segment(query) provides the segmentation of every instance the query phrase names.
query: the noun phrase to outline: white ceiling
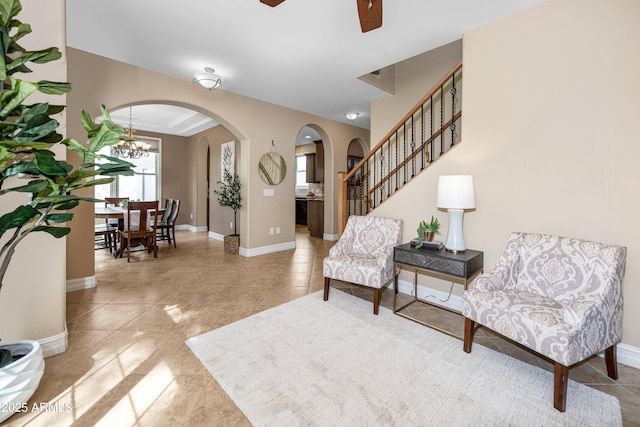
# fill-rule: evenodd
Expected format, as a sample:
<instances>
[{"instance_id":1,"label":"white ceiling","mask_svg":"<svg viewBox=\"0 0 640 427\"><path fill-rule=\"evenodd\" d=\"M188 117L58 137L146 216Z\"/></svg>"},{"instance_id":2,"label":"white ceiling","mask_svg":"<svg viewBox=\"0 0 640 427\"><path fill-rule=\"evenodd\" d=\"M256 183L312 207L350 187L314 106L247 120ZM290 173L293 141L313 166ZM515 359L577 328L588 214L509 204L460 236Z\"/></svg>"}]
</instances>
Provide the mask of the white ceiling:
<instances>
[{"instance_id":1,"label":"white ceiling","mask_svg":"<svg viewBox=\"0 0 640 427\"><path fill-rule=\"evenodd\" d=\"M155 104L143 104L110 112L111 119L117 123L126 127L132 124L134 129L165 134L182 136L187 137L217 125L219 124L209 117L195 111L178 106Z\"/></svg>"},{"instance_id":2,"label":"white ceiling","mask_svg":"<svg viewBox=\"0 0 640 427\"><path fill-rule=\"evenodd\" d=\"M360 30L357 11L357 0L286 0L274 9L255 0L108 0L67 0L67 44L71 47L190 81L195 72L211 67L224 78L221 89L365 128L370 128L370 102L389 95L357 78L461 38L464 32L532 6L544 0L386 0L383 4L383 24L381 28L365 33ZM180 135L189 131L179 130L181 122L195 130L202 117L178 111L178 118L159 108L142 110L137 105L133 111L134 127L167 125ZM347 121L343 113L356 110L361 115L353 122ZM145 130L173 133L164 128ZM128 110L123 114L128 125ZM121 113L112 115L121 119Z\"/></svg>"}]
</instances>

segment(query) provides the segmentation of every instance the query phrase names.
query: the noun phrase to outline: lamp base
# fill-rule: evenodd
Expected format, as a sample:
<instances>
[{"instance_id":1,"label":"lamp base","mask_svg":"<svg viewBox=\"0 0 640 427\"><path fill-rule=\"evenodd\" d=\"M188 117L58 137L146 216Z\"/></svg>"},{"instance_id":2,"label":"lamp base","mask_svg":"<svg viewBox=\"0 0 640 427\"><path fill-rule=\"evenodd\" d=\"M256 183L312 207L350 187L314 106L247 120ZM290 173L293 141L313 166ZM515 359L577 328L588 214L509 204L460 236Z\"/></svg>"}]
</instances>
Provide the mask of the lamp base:
<instances>
[{"instance_id":1,"label":"lamp base","mask_svg":"<svg viewBox=\"0 0 640 427\"><path fill-rule=\"evenodd\" d=\"M453 249L449 249L445 247L445 250L448 252L456 254L457 253L465 253L466 251L466 249L458 250Z\"/></svg>"},{"instance_id":2,"label":"lamp base","mask_svg":"<svg viewBox=\"0 0 640 427\"><path fill-rule=\"evenodd\" d=\"M449 222L449 226L447 238L445 245L445 249L450 252L457 253L464 252L466 248L462 230L462 225L464 210L462 209L448 209Z\"/></svg>"}]
</instances>

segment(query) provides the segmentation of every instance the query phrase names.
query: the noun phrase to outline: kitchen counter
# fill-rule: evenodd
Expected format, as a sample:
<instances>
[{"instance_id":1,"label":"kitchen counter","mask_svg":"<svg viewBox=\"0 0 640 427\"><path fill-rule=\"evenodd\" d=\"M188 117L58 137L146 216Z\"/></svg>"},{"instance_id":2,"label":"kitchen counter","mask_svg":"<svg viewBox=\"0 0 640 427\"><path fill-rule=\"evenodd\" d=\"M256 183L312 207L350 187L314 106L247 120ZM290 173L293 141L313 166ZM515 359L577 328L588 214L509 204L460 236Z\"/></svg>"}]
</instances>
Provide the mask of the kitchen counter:
<instances>
[{"instance_id":1,"label":"kitchen counter","mask_svg":"<svg viewBox=\"0 0 640 427\"><path fill-rule=\"evenodd\" d=\"M310 236L323 238L324 229L324 197L320 196L315 196L311 197L305 196L295 196L296 214L296 224L308 226Z\"/></svg>"},{"instance_id":2,"label":"kitchen counter","mask_svg":"<svg viewBox=\"0 0 640 427\"><path fill-rule=\"evenodd\" d=\"M311 197L307 196L295 196L295 199L298 200L317 200L324 201L324 197L322 196L315 196Z\"/></svg>"},{"instance_id":3,"label":"kitchen counter","mask_svg":"<svg viewBox=\"0 0 640 427\"><path fill-rule=\"evenodd\" d=\"M317 198L313 197L307 199L307 212L308 216L307 220L309 232L310 236L314 237L318 237L322 238L324 230L324 202L323 198Z\"/></svg>"}]
</instances>

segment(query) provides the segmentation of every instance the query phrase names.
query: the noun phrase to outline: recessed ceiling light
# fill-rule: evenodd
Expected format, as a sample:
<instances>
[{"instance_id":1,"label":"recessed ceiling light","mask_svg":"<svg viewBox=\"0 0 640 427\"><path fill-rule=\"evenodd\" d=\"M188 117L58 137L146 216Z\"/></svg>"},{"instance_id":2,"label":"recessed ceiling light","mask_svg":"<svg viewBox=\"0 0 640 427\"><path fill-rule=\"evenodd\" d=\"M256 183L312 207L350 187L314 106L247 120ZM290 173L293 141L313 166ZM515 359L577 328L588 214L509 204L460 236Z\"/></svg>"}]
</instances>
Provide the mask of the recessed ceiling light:
<instances>
[{"instance_id":1,"label":"recessed ceiling light","mask_svg":"<svg viewBox=\"0 0 640 427\"><path fill-rule=\"evenodd\" d=\"M359 113L355 112L347 112L349 113L345 113L345 117L349 120L353 121L354 120L359 116Z\"/></svg>"}]
</instances>

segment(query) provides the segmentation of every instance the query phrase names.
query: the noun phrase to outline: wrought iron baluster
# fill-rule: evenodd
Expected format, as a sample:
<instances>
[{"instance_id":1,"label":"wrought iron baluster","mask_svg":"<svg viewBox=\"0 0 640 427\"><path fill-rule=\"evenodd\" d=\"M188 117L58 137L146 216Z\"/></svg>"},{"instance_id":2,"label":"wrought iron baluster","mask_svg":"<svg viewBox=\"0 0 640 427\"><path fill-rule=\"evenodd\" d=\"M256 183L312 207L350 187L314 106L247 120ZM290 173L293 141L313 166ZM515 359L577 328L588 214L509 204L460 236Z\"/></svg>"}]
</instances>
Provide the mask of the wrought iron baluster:
<instances>
[{"instance_id":1,"label":"wrought iron baluster","mask_svg":"<svg viewBox=\"0 0 640 427\"><path fill-rule=\"evenodd\" d=\"M407 166L406 162L407 156L407 143L406 124L406 120L403 125L403 163L404 161L402 169L403 171L403 185L405 185L407 181Z\"/></svg>"},{"instance_id":2,"label":"wrought iron baluster","mask_svg":"<svg viewBox=\"0 0 640 427\"><path fill-rule=\"evenodd\" d=\"M382 147L381 146L380 155L380 182L379 180L380 186L380 202L381 204L384 200L384 186L385 188L383 175L384 173L384 155L382 151Z\"/></svg>"},{"instance_id":3,"label":"wrought iron baluster","mask_svg":"<svg viewBox=\"0 0 640 427\"><path fill-rule=\"evenodd\" d=\"M411 120L411 141L410 145L411 149L411 177L412 179L415 175L415 140L414 127L415 125L414 120L414 116L412 113Z\"/></svg>"},{"instance_id":4,"label":"wrought iron baluster","mask_svg":"<svg viewBox=\"0 0 640 427\"><path fill-rule=\"evenodd\" d=\"M370 178L370 174L371 172L370 167L370 163L369 160L366 164L366 184L363 188L363 197L366 193L366 198L362 199L365 205L365 213L369 212L371 207L369 203L369 197L368 193Z\"/></svg>"},{"instance_id":5,"label":"wrought iron baluster","mask_svg":"<svg viewBox=\"0 0 640 427\"><path fill-rule=\"evenodd\" d=\"M390 197L391 193L391 186L392 182L391 171L391 144L390 140L387 140L387 156L389 160L388 159L387 166L388 166L386 179L385 179L387 187L387 197Z\"/></svg>"},{"instance_id":6,"label":"wrought iron baluster","mask_svg":"<svg viewBox=\"0 0 640 427\"><path fill-rule=\"evenodd\" d=\"M424 104L422 104L421 107L420 113L421 121L420 119L421 125L421 145L422 149L421 162L421 166L420 170L423 170L425 165L425 157L426 153L425 149L424 130Z\"/></svg>"},{"instance_id":7,"label":"wrought iron baluster","mask_svg":"<svg viewBox=\"0 0 640 427\"><path fill-rule=\"evenodd\" d=\"M430 99L430 128L429 149L429 162L430 164L433 160L433 135L434 117L433 100L433 96L431 96Z\"/></svg>"},{"instance_id":8,"label":"wrought iron baluster","mask_svg":"<svg viewBox=\"0 0 640 427\"><path fill-rule=\"evenodd\" d=\"M442 130L444 123L444 85L440 87L440 119L441 117L440 125L440 129ZM440 134L440 154L441 156L444 152L444 145L443 132L441 130Z\"/></svg>"},{"instance_id":9,"label":"wrought iron baluster","mask_svg":"<svg viewBox=\"0 0 640 427\"><path fill-rule=\"evenodd\" d=\"M451 113L452 117L450 129L451 131L451 148L455 143L455 135L456 125L454 120L455 114L456 94L457 90L455 86L455 73L452 77L451 99L452 99Z\"/></svg>"},{"instance_id":10,"label":"wrought iron baluster","mask_svg":"<svg viewBox=\"0 0 640 427\"><path fill-rule=\"evenodd\" d=\"M395 134L395 160L396 158L395 167L395 191L397 191L399 187L399 174L398 176L399 152L398 132L396 129Z\"/></svg>"},{"instance_id":11,"label":"wrought iron baluster","mask_svg":"<svg viewBox=\"0 0 640 427\"><path fill-rule=\"evenodd\" d=\"M372 155L373 161L373 170L372 185L375 186L376 184L376 180L375 182L376 176L376 170L375 153L373 157ZM373 203L372 209L375 209L376 205L376 199L375 190L372 194L372 205Z\"/></svg>"}]
</instances>

